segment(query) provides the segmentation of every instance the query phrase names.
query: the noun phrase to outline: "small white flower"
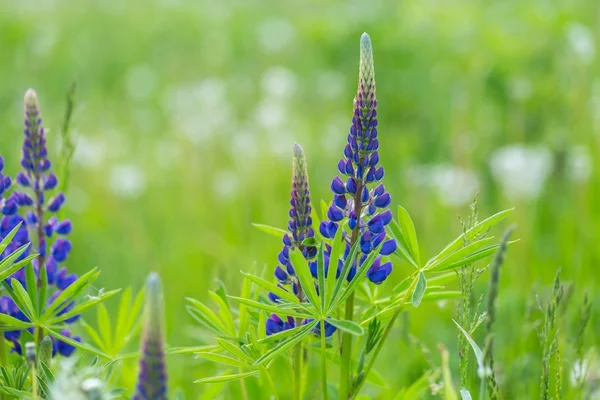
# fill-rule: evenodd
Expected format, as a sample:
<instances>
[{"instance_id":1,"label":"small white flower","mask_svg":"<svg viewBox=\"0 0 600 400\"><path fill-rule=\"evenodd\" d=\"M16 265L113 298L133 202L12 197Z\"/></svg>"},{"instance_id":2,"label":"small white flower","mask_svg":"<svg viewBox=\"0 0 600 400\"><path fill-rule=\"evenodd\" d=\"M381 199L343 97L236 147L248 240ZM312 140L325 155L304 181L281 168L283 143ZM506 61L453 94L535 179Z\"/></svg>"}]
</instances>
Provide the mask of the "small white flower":
<instances>
[{"instance_id":1,"label":"small white flower","mask_svg":"<svg viewBox=\"0 0 600 400\"><path fill-rule=\"evenodd\" d=\"M536 199L541 193L545 183L553 168L553 160L551 152L545 147L540 146L534 147L528 147L516 144L503 147L495 151L492 155L490 162L491 171L494 178L501 187L506 195L512 199Z\"/></svg>"}]
</instances>

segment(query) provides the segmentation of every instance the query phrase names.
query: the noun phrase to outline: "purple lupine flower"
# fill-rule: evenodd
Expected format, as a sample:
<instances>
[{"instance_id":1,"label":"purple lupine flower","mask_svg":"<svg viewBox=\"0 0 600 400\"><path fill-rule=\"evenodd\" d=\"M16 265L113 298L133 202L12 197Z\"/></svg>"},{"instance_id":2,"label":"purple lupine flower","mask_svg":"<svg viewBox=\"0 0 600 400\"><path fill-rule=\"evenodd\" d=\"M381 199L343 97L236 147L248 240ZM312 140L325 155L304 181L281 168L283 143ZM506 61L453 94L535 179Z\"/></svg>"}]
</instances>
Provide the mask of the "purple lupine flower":
<instances>
[{"instance_id":1,"label":"purple lupine flower","mask_svg":"<svg viewBox=\"0 0 600 400\"><path fill-rule=\"evenodd\" d=\"M144 324L141 348L141 356L139 364L139 372L138 379L133 400L167 400L167 386L166 369L164 349L164 323L162 290L160 277L155 273L151 273L147 279L145 313L144 318Z\"/></svg>"},{"instance_id":2,"label":"purple lupine flower","mask_svg":"<svg viewBox=\"0 0 600 400\"><path fill-rule=\"evenodd\" d=\"M26 92L24 100L25 114L25 122L23 152L21 163L23 170L17 175L16 181L22 190L13 192L9 198L0 202L5 215L0 219L0 239L20 223L22 224L17 234L5 251L4 256L30 241L30 236L35 238L33 251L40 255L32 262L40 286L44 273L50 286L55 285L55 292L49 297L48 306L65 289L77 279L76 274L68 274L66 268L60 266L67 258L72 248L71 242L64 237L72 231L71 222L67 220L59 221L57 217L48 215L58 212L65 201L64 193L59 193L50 198L51 191L56 188L58 181L55 175L50 170L51 166L46 145L46 133L43 126L36 92L30 89ZM54 340L54 354L69 356L74 352L75 347L60 340ZM17 308L2 298L6 305L5 310L0 307L0 311L22 320L28 320ZM6 338L14 343L13 351L21 354L21 347L17 341L21 334L19 330L5 333ZM10 277L20 281L22 285L26 286L24 267ZM57 315L62 315L71 310L75 304L70 304ZM79 320L79 314L65 320L68 324ZM0 169L0 182L5 182ZM66 329L64 335L70 337L70 332ZM5 190L11 185L8 179L6 186ZM25 252L21 257L26 257L30 252ZM78 337L73 337L74 340L79 341Z\"/></svg>"},{"instance_id":3,"label":"purple lupine flower","mask_svg":"<svg viewBox=\"0 0 600 400\"><path fill-rule=\"evenodd\" d=\"M302 301L302 295L299 291L299 286L289 256L291 250L298 249L303 253L304 257L310 260L316 256L316 248L313 246L306 246L302 243L307 239L314 238L314 231L312 227L310 196L306 161L303 149L300 145L295 144L293 150L293 158L292 189L290 195L290 206L288 228L288 233L283 236L283 247L278 256L279 265L275 268L274 275L281 284L292 285L293 290L299 297Z\"/></svg>"},{"instance_id":4,"label":"purple lupine flower","mask_svg":"<svg viewBox=\"0 0 600 400\"><path fill-rule=\"evenodd\" d=\"M391 202L391 198L381 181L384 175L384 170L380 163L378 150L379 144L377 125L377 106L372 48L370 38L365 32L360 39L360 60L358 89L354 104L354 113L346 145L343 152L344 156L337 164L338 171L344 178L337 176L332 180L331 189L334 195L334 200L327 212L327 219L320 224L319 231L326 238L333 239L340 227L340 221L347 217L350 232L343 232L343 238L346 242L346 257L352 245L358 241L360 245L358 258L361 264L366 258L359 255L366 255L382 244L380 255L389 255L396 250L396 242L392 239L386 240L385 227L391 222L392 216L387 208ZM391 272L391 263L382 263L379 255L374 265L381 266L379 269L371 267L367 276L373 283L379 284L384 281ZM355 276L357 266L355 262L348 276L349 281Z\"/></svg>"},{"instance_id":5,"label":"purple lupine flower","mask_svg":"<svg viewBox=\"0 0 600 400\"><path fill-rule=\"evenodd\" d=\"M266 333L268 336L274 334L290 329L294 328L296 325L295 320L291 317L288 316L286 320L284 320L277 315L273 313L266 321Z\"/></svg>"},{"instance_id":6,"label":"purple lupine flower","mask_svg":"<svg viewBox=\"0 0 600 400\"><path fill-rule=\"evenodd\" d=\"M290 209L289 213L288 232L283 238L283 247L278 256L279 265L274 269L274 274L280 286L286 290L288 286L300 301L304 301L305 297L290 260L290 252L298 249L308 261L311 272L316 269L317 261L312 261L317 255L316 247L303 243L308 239L313 239L315 235L312 225L310 194L306 159L302 147L295 143L293 150L292 188L290 195ZM273 313L266 323L266 333L269 335L293 328L300 322L289 317L285 320ZM274 294L269 292L269 299L275 303L280 299Z\"/></svg>"}]
</instances>

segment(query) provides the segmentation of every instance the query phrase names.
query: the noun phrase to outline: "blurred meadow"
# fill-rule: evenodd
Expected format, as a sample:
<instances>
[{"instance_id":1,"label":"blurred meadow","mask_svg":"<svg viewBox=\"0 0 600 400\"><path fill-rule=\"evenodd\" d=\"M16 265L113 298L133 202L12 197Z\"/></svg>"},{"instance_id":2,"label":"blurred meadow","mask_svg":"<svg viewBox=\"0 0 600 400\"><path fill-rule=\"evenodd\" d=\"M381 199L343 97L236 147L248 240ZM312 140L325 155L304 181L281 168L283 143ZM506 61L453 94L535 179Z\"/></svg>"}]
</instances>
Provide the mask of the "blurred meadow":
<instances>
[{"instance_id":1,"label":"blurred meadow","mask_svg":"<svg viewBox=\"0 0 600 400\"><path fill-rule=\"evenodd\" d=\"M96 265L103 271L98 284L107 288L141 287L148 272L157 270L164 280L169 345L199 345L211 339L197 329L184 308L186 295L205 300L220 278L233 293L239 293L240 270L263 269L269 278L281 243L250 225L254 222L286 227L293 143L299 142L306 150L313 200L331 200L329 187L350 126L357 74L358 41L364 30L371 35L375 53L382 165L386 165L386 185L395 202L410 211L426 254L433 254L462 231L457 215L467 216L469 203L478 190L481 216L515 206L510 218L520 242L511 246L502 270L496 334L497 363L507 399L535 398L538 388L534 383L540 375L539 347L530 312L536 293L545 296L558 266L565 282L574 284L573 300L579 302L586 290L598 304L600 209L599 139L600 135L600 3L588 0L478 1L441 0L288 2L245 0L202 1L166 0L144 1L0 1L0 146L9 173L15 174L20 154L23 94L29 86L38 90L52 157L60 151L59 133L69 86L78 82L72 127L76 142L66 211L74 224L73 249L68 268L81 273ZM403 317L376 366L394 390L418 378L426 366L422 355L407 338L408 331L419 338L438 360L437 343L447 346L453 367L457 371L455 302L428 303ZM188 356L169 356L170 385L198 398L208 387L190 382L211 373L212 366ZM600 317L596 308L586 340L588 346L599 345ZM389 287L411 273L411 267L397 258ZM477 282L476 297L485 291L486 275Z\"/></svg>"}]
</instances>

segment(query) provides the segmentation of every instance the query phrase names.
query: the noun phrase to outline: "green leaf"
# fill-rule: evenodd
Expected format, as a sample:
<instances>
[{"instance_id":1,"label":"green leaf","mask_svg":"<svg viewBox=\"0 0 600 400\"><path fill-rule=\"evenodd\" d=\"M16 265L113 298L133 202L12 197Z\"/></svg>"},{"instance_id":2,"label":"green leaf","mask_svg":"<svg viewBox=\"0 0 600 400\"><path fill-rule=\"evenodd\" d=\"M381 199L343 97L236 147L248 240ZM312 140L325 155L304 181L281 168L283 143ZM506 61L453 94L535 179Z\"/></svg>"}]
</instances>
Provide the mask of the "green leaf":
<instances>
[{"instance_id":1,"label":"green leaf","mask_svg":"<svg viewBox=\"0 0 600 400\"><path fill-rule=\"evenodd\" d=\"M216 338L217 343L225 350L231 354L247 362L251 362L251 360L241 348L238 343L233 343L229 340L222 338ZM260 313L263 314L265 313Z\"/></svg>"},{"instance_id":2,"label":"green leaf","mask_svg":"<svg viewBox=\"0 0 600 400\"><path fill-rule=\"evenodd\" d=\"M102 352L108 353L108 350L100 336L96 330L86 322L83 320L79 321L87 333L87 335Z\"/></svg>"},{"instance_id":3,"label":"green leaf","mask_svg":"<svg viewBox=\"0 0 600 400\"><path fill-rule=\"evenodd\" d=\"M239 368L247 367L247 364L234 358L223 355L217 353L207 352L200 352L195 354L202 358L215 362L236 367L241 367Z\"/></svg>"},{"instance_id":4,"label":"green leaf","mask_svg":"<svg viewBox=\"0 0 600 400\"><path fill-rule=\"evenodd\" d=\"M418 307L420 304L423 298L427 285L427 281L422 271L420 272L419 273L418 280L412 295L412 300L411 300L414 307Z\"/></svg>"},{"instance_id":5,"label":"green leaf","mask_svg":"<svg viewBox=\"0 0 600 400\"><path fill-rule=\"evenodd\" d=\"M499 244L489 246L485 247L460 260L455 262L448 265L445 265L443 269L435 268L435 271L438 272L455 269L461 266L470 264L494 254L500 246ZM507 245L514 244L520 240L515 240L507 243Z\"/></svg>"},{"instance_id":6,"label":"green leaf","mask_svg":"<svg viewBox=\"0 0 600 400\"><path fill-rule=\"evenodd\" d=\"M103 293L100 296L92 297L84 302L75 306L73 309L68 312L47 320L46 323L52 325L60 323L72 317L81 313L97 304L102 302L108 298L120 292L121 289L116 289L111 291Z\"/></svg>"},{"instance_id":7,"label":"green leaf","mask_svg":"<svg viewBox=\"0 0 600 400\"><path fill-rule=\"evenodd\" d=\"M317 294L312 276L307 261L299 250L292 250L290 253L290 260L294 268L296 275L299 280L304 293L315 309L321 311L319 298Z\"/></svg>"},{"instance_id":8,"label":"green leaf","mask_svg":"<svg viewBox=\"0 0 600 400\"><path fill-rule=\"evenodd\" d=\"M12 241L14 237L17 233L22 223L23 222L19 222L0 242L0 253L3 253L6 248ZM27 246L29 245L28 243Z\"/></svg>"},{"instance_id":9,"label":"green leaf","mask_svg":"<svg viewBox=\"0 0 600 400\"><path fill-rule=\"evenodd\" d=\"M278 343L278 345L264 354L255 361L254 366L258 366L269 362L285 352L299 342L313 330L318 322L317 320L314 320L300 328L296 334Z\"/></svg>"},{"instance_id":10,"label":"green leaf","mask_svg":"<svg viewBox=\"0 0 600 400\"><path fill-rule=\"evenodd\" d=\"M107 348L112 349L113 344L111 320L107 309L105 305L101 303L98 305L97 312L97 323L100 335Z\"/></svg>"},{"instance_id":11,"label":"green leaf","mask_svg":"<svg viewBox=\"0 0 600 400\"><path fill-rule=\"evenodd\" d=\"M186 306L191 315L199 322L209 329L219 334L224 335L228 335L227 330L222 321L217 317L215 313L206 306L197 300L190 298L185 298L191 305Z\"/></svg>"},{"instance_id":12,"label":"green leaf","mask_svg":"<svg viewBox=\"0 0 600 400\"><path fill-rule=\"evenodd\" d=\"M278 313L295 317L306 318L312 318L313 316L309 314L298 312L297 310L287 309L283 309L274 305L267 304L252 300L239 297L231 296L227 296L231 299L235 301L253 308L263 310L272 313Z\"/></svg>"},{"instance_id":13,"label":"green leaf","mask_svg":"<svg viewBox=\"0 0 600 400\"><path fill-rule=\"evenodd\" d=\"M266 225L260 224L252 223L252 225L260 230L276 237L281 238L286 234L288 233L287 231L282 229Z\"/></svg>"},{"instance_id":14,"label":"green leaf","mask_svg":"<svg viewBox=\"0 0 600 400\"><path fill-rule=\"evenodd\" d=\"M247 306L241 304L239 308L238 329L238 336L241 336L243 332L246 332L250 323L250 317ZM245 276L242 282L241 295L242 298L250 298L251 294L251 282L247 275Z\"/></svg>"},{"instance_id":15,"label":"green leaf","mask_svg":"<svg viewBox=\"0 0 600 400\"><path fill-rule=\"evenodd\" d=\"M489 242L494 240L494 237L487 237L473 242L466 246L462 247L456 251L447 255L445 258L438 258L433 262L426 264L425 269L428 270L445 270L447 266L452 264L462 259L486 246Z\"/></svg>"},{"instance_id":16,"label":"green leaf","mask_svg":"<svg viewBox=\"0 0 600 400\"><path fill-rule=\"evenodd\" d=\"M201 383L205 384L210 383L217 383L233 381L247 378L248 377L257 375L257 371L252 371L250 372L228 375L213 377L199 379L193 382L196 383Z\"/></svg>"},{"instance_id":17,"label":"green leaf","mask_svg":"<svg viewBox=\"0 0 600 400\"><path fill-rule=\"evenodd\" d=\"M6 314L0 313L0 331L14 330L14 328L21 329L25 329L33 326L33 324L28 322L24 322L20 320Z\"/></svg>"},{"instance_id":18,"label":"green leaf","mask_svg":"<svg viewBox=\"0 0 600 400\"><path fill-rule=\"evenodd\" d=\"M0 262L0 281L3 281L13 274L18 271L38 256L36 255L31 255L18 262L13 262L17 259L22 255L29 246L29 242L28 244L22 246L1 261Z\"/></svg>"},{"instance_id":19,"label":"green leaf","mask_svg":"<svg viewBox=\"0 0 600 400\"><path fill-rule=\"evenodd\" d=\"M509 213L513 211L513 209L507 209L496 214L477 224L465 232L444 248L439 254L428 261L427 265L431 264L443 258L456 251L464 246L465 241L469 242L484 233L492 227L500 222L507 217Z\"/></svg>"},{"instance_id":20,"label":"green leaf","mask_svg":"<svg viewBox=\"0 0 600 400\"><path fill-rule=\"evenodd\" d=\"M377 249L373 249L367 258L357 271L356 274L352 280L342 291L340 297L336 301L333 306L333 308L328 311L332 312L340 306L354 291L366 277L366 273L373 263L378 255L383 244L380 244Z\"/></svg>"},{"instance_id":21,"label":"green leaf","mask_svg":"<svg viewBox=\"0 0 600 400\"><path fill-rule=\"evenodd\" d=\"M454 319L453 321L457 326L463 334L471 346L474 352L477 361L478 369L478 374L480 378L485 370L485 364L483 351L481 349L475 342L472 338L467 331L465 331Z\"/></svg>"},{"instance_id":22,"label":"green leaf","mask_svg":"<svg viewBox=\"0 0 600 400\"><path fill-rule=\"evenodd\" d=\"M325 310L325 302L327 293L326 291L327 289L325 283L325 274L324 251L324 247L322 241L317 256L317 275L318 283L321 293L318 295L320 299L320 310ZM334 273L331 275L335 275Z\"/></svg>"},{"instance_id":23,"label":"green leaf","mask_svg":"<svg viewBox=\"0 0 600 400\"><path fill-rule=\"evenodd\" d=\"M14 291L14 295L18 297L20 303L25 307L21 310L32 322L37 320L37 314L29 295L22 285L19 281L15 279L11 279L11 284Z\"/></svg>"},{"instance_id":24,"label":"green leaf","mask_svg":"<svg viewBox=\"0 0 600 400\"><path fill-rule=\"evenodd\" d=\"M344 263L342 270L339 277L336 282L332 295L330 303L329 301L330 306L327 313L333 313L337 307L336 304L340 304L339 298L342 294L342 288L344 284L347 280L347 277L352 265L354 262L358 253L359 245L359 241L357 241L352 247ZM330 258L330 263L332 262Z\"/></svg>"},{"instance_id":25,"label":"green leaf","mask_svg":"<svg viewBox=\"0 0 600 400\"><path fill-rule=\"evenodd\" d=\"M235 336L236 334L233 317L230 309L228 304L216 293L212 291L209 291L209 295L212 299L219 307L219 315L226 328L226 332L231 336Z\"/></svg>"},{"instance_id":26,"label":"green leaf","mask_svg":"<svg viewBox=\"0 0 600 400\"><path fill-rule=\"evenodd\" d=\"M326 279L325 290L325 301L326 309L328 309L331 305L332 300L334 296L334 290L337 278L336 277L337 273L338 261L342 252L345 242L342 238L343 229L340 226L337 231L335 236L332 241L331 246L329 269L331 273L329 273Z\"/></svg>"},{"instance_id":27,"label":"green leaf","mask_svg":"<svg viewBox=\"0 0 600 400\"><path fill-rule=\"evenodd\" d=\"M277 285L260 278L249 273L242 272L241 273L248 279L257 285L268 291L273 293L281 298L285 299L293 303L299 303L298 298L294 294L289 292L282 288Z\"/></svg>"},{"instance_id":28,"label":"green leaf","mask_svg":"<svg viewBox=\"0 0 600 400\"><path fill-rule=\"evenodd\" d=\"M396 221L392 221L389 225L388 233L392 238L396 240L397 247L394 253L397 256L403 259L410 264L415 268L419 268L419 264L416 262L411 254L410 248L404 237L401 229L399 225Z\"/></svg>"},{"instance_id":29,"label":"green leaf","mask_svg":"<svg viewBox=\"0 0 600 400\"><path fill-rule=\"evenodd\" d=\"M37 281L34 270L33 266L30 262L25 268L26 287L27 291L27 296L31 301L34 313L38 316L38 302L37 285Z\"/></svg>"},{"instance_id":30,"label":"green leaf","mask_svg":"<svg viewBox=\"0 0 600 400\"><path fill-rule=\"evenodd\" d=\"M319 245L319 243L315 237L309 237L305 239L304 239L301 244L302 246L306 246L315 247Z\"/></svg>"},{"instance_id":31,"label":"green leaf","mask_svg":"<svg viewBox=\"0 0 600 400\"><path fill-rule=\"evenodd\" d=\"M326 321L330 323L339 329L343 331L351 334L356 336L360 336L364 335L364 329L360 325L355 322L347 320L339 320L331 318L328 318Z\"/></svg>"},{"instance_id":32,"label":"green leaf","mask_svg":"<svg viewBox=\"0 0 600 400\"><path fill-rule=\"evenodd\" d=\"M401 232L405 242L411 255L413 259L418 266L420 264L419 259L419 249L416 232L413 222L408 213L402 206L398 206L398 221Z\"/></svg>"},{"instance_id":33,"label":"green leaf","mask_svg":"<svg viewBox=\"0 0 600 400\"><path fill-rule=\"evenodd\" d=\"M81 343L72 339L72 338L62 335L59 331L52 329L48 326L44 326L44 329L50 333L57 338L79 349L107 359L111 359L111 357L99 350L85 343Z\"/></svg>"},{"instance_id":34,"label":"green leaf","mask_svg":"<svg viewBox=\"0 0 600 400\"><path fill-rule=\"evenodd\" d=\"M71 301L94 282L100 274L97 268L94 268L82 276L63 291L61 293L46 309L41 319L45 321L56 316L63 309L69 305Z\"/></svg>"}]
</instances>

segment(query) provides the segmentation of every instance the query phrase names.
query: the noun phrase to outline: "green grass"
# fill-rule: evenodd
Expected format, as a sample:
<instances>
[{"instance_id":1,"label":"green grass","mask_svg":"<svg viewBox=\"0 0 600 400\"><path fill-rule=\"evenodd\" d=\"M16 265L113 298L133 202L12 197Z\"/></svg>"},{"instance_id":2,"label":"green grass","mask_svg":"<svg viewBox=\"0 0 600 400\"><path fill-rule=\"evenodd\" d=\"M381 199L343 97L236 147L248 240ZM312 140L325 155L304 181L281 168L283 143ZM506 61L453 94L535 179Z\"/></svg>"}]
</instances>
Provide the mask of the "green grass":
<instances>
[{"instance_id":1,"label":"green grass","mask_svg":"<svg viewBox=\"0 0 600 400\"><path fill-rule=\"evenodd\" d=\"M506 398L536 398L542 354L527 311L535 293L550 285L557 267L562 267L563 282L575 284L574 300L598 290L600 211L598 145L600 105L598 98L598 5L591 1L551 2L506 1L495 3L455 1L352 2L330 1L298 4L270 1L228 1L218 2L66 2L6 2L0 13L0 75L4 78L0 94L0 147L9 172L14 173L19 156L22 124L21 96L29 86L38 90L52 154L56 154L65 93L74 79L79 84L73 126L80 145L72 166L67 212L74 224L74 249L68 267L81 273L97 265L103 272L98 282L108 289L142 284L149 270L161 273L166 294L167 330L169 345L198 344L211 338L200 335L184 308L184 296L204 299L219 277L238 293L240 272L256 264L270 276L280 244L251 226L252 221L283 227L286 223L293 142L301 143L306 151L313 198L330 200L328 187L349 128L358 57L358 37L368 30L375 45L382 163L386 166L386 184L396 204L402 204L411 214L424 249L432 253L461 230L457 214L467 215L467 206L451 206L434 190L415 185L407 171L420 164L449 164L475 171L479 177L481 215L515 206L512 216L520 242L510 247L502 272L495 345ZM424 304L402 321L375 366L390 380L390 393L419 377L426 362L404 337L409 331L435 352L436 343L446 344L457 382L455 304ZM512 143L547 146L555 166L537 199L509 198L491 175L490 160L496 148ZM210 374L210 368L186 356L169 357L171 385L192 394L207 388L190 382ZM568 152L573 145L585 146L591 158L591 176L577 183L568 177ZM126 198L114 192L112 182L132 169L144 175L143 189ZM397 259L395 270L387 286L391 288L412 270ZM593 311L588 346L600 327L597 309ZM584 47L588 36L593 50L575 51L573 41ZM480 285L475 287L475 298L486 289ZM317 383L316 358L311 373ZM248 380L250 394L256 384Z\"/></svg>"}]
</instances>

